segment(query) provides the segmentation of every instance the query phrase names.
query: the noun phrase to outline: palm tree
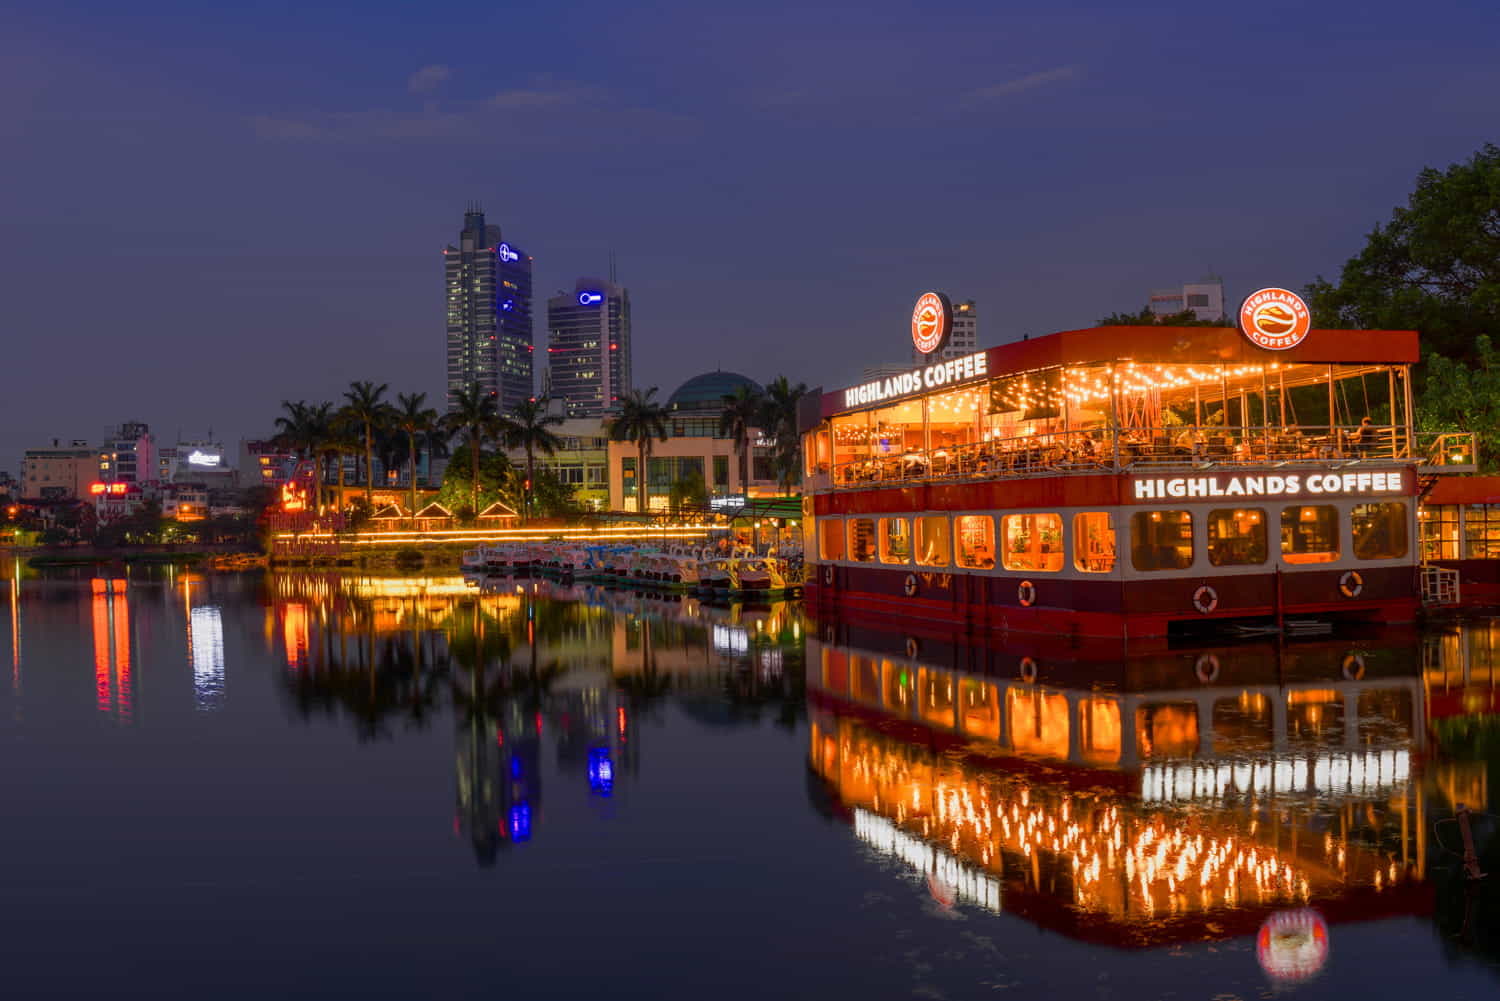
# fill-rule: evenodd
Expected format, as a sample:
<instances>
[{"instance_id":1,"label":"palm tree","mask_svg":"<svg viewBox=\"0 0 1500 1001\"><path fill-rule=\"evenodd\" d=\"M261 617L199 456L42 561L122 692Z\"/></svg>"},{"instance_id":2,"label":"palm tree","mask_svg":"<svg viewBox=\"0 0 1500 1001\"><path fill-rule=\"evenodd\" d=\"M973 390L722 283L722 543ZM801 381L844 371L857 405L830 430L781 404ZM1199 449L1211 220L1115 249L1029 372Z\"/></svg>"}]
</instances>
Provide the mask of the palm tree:
<instances>
[{"instance_id":1,"label":"palm tree","mask_svg":"<svg viewBox=\"0 0 1500 1001\"><path fill-rule=\"evenodd\" d=\"M365 497L367 505L373 506L372 496L373 484L372 435L374 427L383 425L388 421L391 407L381 399L389 386L383 383L378 386L369 381L353 381L344 396L347 403L344 410L351 424L362 425L365 463Z\"/></svg>"},{"instance_id":2,"label":"palm tree","mask_svg":"<svg viewBox=\"0 0 1500 1001\"><path fill-rule=\"evenodd\" d=\"M305 401L289 402L284 400L281 405L286 411L286 415L276 418L275 424L278 430L275 440L279 445L293 449L302 458L319 460L316 481L318 495L316 502L320 508L323 501L323 488L326 482L326 464L329 454L337 450L333 442L335 435L331 403L309 404Z\"/></svg>"},{"instance_id":3,"label":"palm tree","mask_svg":"<svg viewBox=\"0 0 1500 1001\"><path fill-rule=\"evenodd\" d=\"M394 423L407 437L409 461L411 512L416 513L417 449L417 437L431 431L439 418L435 409L426 406L426 393L403 394L398 394Z\"/></svg>"},{"instance_id":4,"label":"palm tree","mask_svg":"<svg viewBox=\"0 0 1500 1001\"><path fill-rule=\"evenodd\" d=\"M561 439L549 429L560 424L565 420L561 415L547 413L547 399L539 400L525 400L513 407L510 413L510 424L505 433L505 443L508 448L523 448L526 455L526 478L523 499L523 519L529 516L534 486L534 453L538 450L550 456L562 445Z\"/></svg>"},{"instance_id":5,"label":"palm tree","mask_svg":"<svg viewBox=\"0 0 1500 1001\"><path fill-rule=\"evenodd\" d=\"M653 386L645 391L631 390L622 399L620 413L609 423L609 435L612 440L633 442L637 446L640 458L639 482L637 502L639 511L644 512L649 509L649 483L648 468L653 438L665 442L667 438L666 424L667 408L652 399L658 388Z\"/></svg>"},{"instance_id":6,"label":"palm tree","mask_svg":"<svg viewBox=\"0 0 1500 1001\"><path fill-rule=\"evenodd\" d=\"M471 507L474 515L479 514L479 460L481 444L487 438L495 438L503 427L502 419L497 413L495 397L475 383L468 388L459 390L455 396L454 407L442 418L443 426L450 437L465 435L471 451Z\"/></svg>"},{"instance_id":7,"label":"palm tree","mask_svg":"<svg viewBox=\"0 0 1500 1001\"><path fill-rule=\"evenodd\" d=\"M306 458L315 446L312 427L309 419L310 407L306 401L292 401L282 400L281 405L286 414L276 417L274 424L277 430L272 442L278 447L292 450L300 458Z\"/></svg>"},{"instance_id":8,"label":"palm tree","mask_svg":"<svg viewBox=\"0 0 1500 1001\"><path fill-rule=\"evenodd\" d=\"M360 456L361 445L354 431L354 423L347 408L334 411L330 410L327 423L328 429L323 440L322 453L334 462L336 473L336 506L341 510L345 507L346 477L346 456Z\"/></svg>"},{"instance_id":9,"label":"palm tree","mask_svg":"<svg viewBox=\"0 0 1500 1001\"><path fill-rule=\"evenodd\" d=\"M799 478L801 465L800 438L798 431L798 410L802 399L809 391L803 382L792 386L784 375L776 377L766 388L761 426L774 437L772 460L783 492L789 492L791 484Z\"/></svg>"},{"instance_id":10,"label":"palm tree","mask_svg":"<svg viewBox=\"0 0 1500 1001\"><path fill-rule=\"evenodd\" d=\"M751 451L750 431L761 424L766 401L756 389L743 384L736 387L735 392L722 396L723 404L719 424L719 435L733 437L739 466L741 492L747 490L749 481L749 463Z\"/></svg>"}]
</instances>

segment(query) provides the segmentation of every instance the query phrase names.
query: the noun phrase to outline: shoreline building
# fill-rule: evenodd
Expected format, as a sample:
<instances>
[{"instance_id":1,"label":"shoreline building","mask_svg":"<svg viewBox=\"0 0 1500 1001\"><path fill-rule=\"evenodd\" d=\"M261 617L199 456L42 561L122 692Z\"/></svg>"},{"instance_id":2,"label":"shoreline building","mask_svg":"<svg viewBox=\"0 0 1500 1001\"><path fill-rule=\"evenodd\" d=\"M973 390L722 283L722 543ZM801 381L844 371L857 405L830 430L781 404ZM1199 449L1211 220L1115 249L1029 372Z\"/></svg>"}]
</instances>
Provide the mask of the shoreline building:
<instances>
[{"instance_id":1,"label":"shoreline building","mask_svg":"<svg viewBox=\"0 0 1500 1001\"><path fill-rule=\"evenodd\" d=\"M137 484L154 481L157 476L154 439L147 424L140 422L127 422L107 433L99 452L98 476L99 482Z\"/></svg>"},{"instance_id":2,"label":"shoreline building","mask_svg":"<svg viewBox=\"0 0 1500 1001\"><path fill-rule=\"evenodd\" d=\"M601 417L618 409L620 399L632 389L631 311L628 290L612 282L587 277L578 279L571 295L560 291L548 300L548 390L551 398L561 400L568 418Z\"/></svg>"},{"instance_id":3,"label":"shoreline building","mask_svg":"<svg viewBox=\"0 0 1500 1001\"><path fill-rule=\"evenodd\" d=\"M74 500L89 497L89 487L96 479L99 468L98 453L84 440L73 439L69 446L62 446L59 439L53 439L51 448L25 449L19 497L30 500Z\"/></svg>"},{"instance_id":4,"label":"shoreline building","mask_svg":"<svg viewBox=\"0 0 1500 1001\"><path fill-rule=\"evenodd\" d=\"M738 373L717 370L696 375L679 386L666 401L668 440L652 442L649 468L642 476L639 451L633 442L608 440L609 469L607 473L610 510L642 511L642 481L649 493L643 510L662 512L670 509L673 487L692 481L700 482L711 507L741 507L748 498L774 496L779 492L769 461L770 449L759 428L751 434L747 482L740 477L740 459L734 439L720 434L720 420L724 410L724 399L742 386L761 393L761 385Z\"/></svg>"},{"instance_id":5,"label":"shoreline building","mask_svg":"<svg viewBox=\"0 0 1500 1001\"><path fill-rule=\"evenodd\" d=\"M1226 317L1224 289L1222 279L1215 276L1208 276L1198 282L1185 284L1177 288L1153 290L1150 295L1150 311L1157 316L1167 316L1191 310L1198 321L1216 321ZM957 325L957 307L955 307L955 328Z\"/></svg>"},{"instance_id":6,"label":"shoreline building","mask_svg":"<svg viewBox=\"0 0 1500 1001\"><path fill-rule=\"evenodd\" d=\"M453 410L458 392L475 383L495 398L502 413L534 395L533 361L532 282L533 259L520 248L503 240L500 226L486 224L483 209L473 205L466 211L458 245L445 247L446 345L446 409Z\"/></svg>"}]
</instances>

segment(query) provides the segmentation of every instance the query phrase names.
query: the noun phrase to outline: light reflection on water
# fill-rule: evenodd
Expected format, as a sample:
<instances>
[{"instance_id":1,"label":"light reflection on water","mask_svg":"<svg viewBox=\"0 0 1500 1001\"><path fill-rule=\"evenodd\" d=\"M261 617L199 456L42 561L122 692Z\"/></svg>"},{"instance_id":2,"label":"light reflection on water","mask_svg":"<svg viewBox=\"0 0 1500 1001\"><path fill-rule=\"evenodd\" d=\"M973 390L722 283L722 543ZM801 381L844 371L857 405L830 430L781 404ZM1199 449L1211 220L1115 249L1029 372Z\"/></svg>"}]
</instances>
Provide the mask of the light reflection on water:
<instances>
[{"instance_id":1,"label":"light reflection on water","mask_svg":"<svg viewBox=\"0 0 1500 1001\"><path fill-rule=\"evenodd\" d=\"M1407 966L1461 983L1460 956L1495 964L1494 909L1466 910L1436 825L1462 803L1487 812L1496 771L1500 628L1487 619L1419 634L1104 654L1091 650L971 648L807 622L796 604L723 607L589 587L507 580L479 589L460 577L212 576L178 572L52 578L7 574L13 738L39 744L66 734L86 755L122 753L121 740L169 740L196 717L184 757L218 733L231 743L259 739L265 758L221 757L218 771L246 770L245 785L294 858L315 849L311 796L328 795L322 760L336 761L351 786L370 781L372 799L350 799L342 810L367 813L388 802L420 832L444 828L446 849L408 832L404 852L539 879L585 908L638 860L712 855L716 862L684 862L689 886L719 886L754 927L795 920L756 902L789 893L807 921L843 921L854 939L899 928L906 951L832 951L789 972L882 996L898 966L913 992L968 996L983 987L1094 993L1107 980L1119 997L1166 990L1160 970L1129 958L1174 956L1201 981L1244 993L1313 976L1298 992L1386 996L1372 957L1401 941ZM1054 936L1009 954L999 977L993 947L1021 926ZM13 759L3 791L24 811L29 767ZM671 885L652 891L688 910L724 903ZM180 833L167 824L149 835L168 858ZM733 756L701 735L745 733ZM613 871L580 862L579 852L614 854ZM722 814L726 824L704 839L687 833ZM417 792L445 787L452 814ZM883 903L856 914L840 902L862 896ZM352 759L321 735L368 748ZM151 874L167 887L184 877L169 866ZM114 736L88 736L84 711ZM645 968L630 983L662 987ZM309 773L304 790L286 768ZM1218 948L1244 953L1229 966Z\"/></svg>"}]
</instances>

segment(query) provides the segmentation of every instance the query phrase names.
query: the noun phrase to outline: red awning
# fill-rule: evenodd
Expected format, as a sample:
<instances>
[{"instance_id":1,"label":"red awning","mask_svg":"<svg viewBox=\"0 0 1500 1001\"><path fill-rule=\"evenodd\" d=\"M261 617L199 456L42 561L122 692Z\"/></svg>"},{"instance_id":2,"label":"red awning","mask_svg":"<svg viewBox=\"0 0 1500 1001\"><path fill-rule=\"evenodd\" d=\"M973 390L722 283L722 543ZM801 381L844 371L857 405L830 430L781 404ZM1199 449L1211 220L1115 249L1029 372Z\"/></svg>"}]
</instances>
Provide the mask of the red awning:
<instances>
[{"instance_id":1,"label":"red awning","mask_svg":"<svg viewBox=\"0 0 1500 1001\"><path fill-rule=\"evenodd\" d=\"M1500 504L1500 476L1454 476L1442 476L1425 497L1422 503L1426 506L1464 505L1475 504Z\"/></svg>"}]
</instances>

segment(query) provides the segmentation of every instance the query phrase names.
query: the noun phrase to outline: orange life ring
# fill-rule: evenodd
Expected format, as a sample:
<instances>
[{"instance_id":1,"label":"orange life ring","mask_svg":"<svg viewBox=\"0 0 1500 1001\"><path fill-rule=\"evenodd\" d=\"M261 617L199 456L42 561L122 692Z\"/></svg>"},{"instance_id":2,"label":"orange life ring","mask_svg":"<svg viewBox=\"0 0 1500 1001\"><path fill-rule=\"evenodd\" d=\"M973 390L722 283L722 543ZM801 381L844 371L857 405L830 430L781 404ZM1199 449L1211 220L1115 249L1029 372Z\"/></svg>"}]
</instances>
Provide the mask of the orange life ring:
<instances>
[{"instance_id":1,"label":"orange life ring","mask_svg":"<svg viewBox=\"0 0 1500 1001\"><path fill-rule=\"evenodd\" d=\"M1017 595L1019 603L1024 607L1029 607L1035 603L1036 599L1036 589L1033 583L1028 580L1024 580L1018 584Z\"/></svg>"},{"instance_id":2,"label":"orange life ring","mask_svg":"<svg viewBox=\"0 0 1500 1001\"><path fill-rule=\"evenodd\" d=\"M1020 676L1022 681L1029 684L1035 682L1038 674L1038 666L1036 661L1030 656L1024 656L1020 659L1019 666Z\"/></svg>"},{"instance_id":3,"label":"orange life ring","mask_svg":"<svg viewBox=\"0 0 1500 1001\"><path fill-rule=\"evenodd\" d=\"M1219 601L1217 591L1212 586L1205 584L1199 586L1193 596L1194 607L1202 614L1209 614L1216 610Z\"/></svg>"},{"instance_id":4,"label":"orange life ring","mask_svg":"<svg viewBox=\"0 0 1500 1001\"><path fill-rule=\"evenodd\" d=\"M1345 597L1356 598L1361 594L1363 587L1363 579L1359 572L1351 570L1345 572L1340 579L1339 586L1340 591Z\"/></svg>"},{"instance_id":5,"label":"orange life ring","mask_svg":"<svg viewBox=\"0 0 1500 1001\"><path fill-rule=\"evenodd\" d=\"M918 582L915 574L909 573L906 577L903 586L904 592L907 597L913 597L917 594L918 588Z\"/></svg>"},{"instance_id":6,"label":"orange life ring","mask_svg":"<svg viewBox=\"0 0 1500 1001\"><path fill-rule=\"evenodd\" d=\"M1341 670L1345 678L1349 680L1359 680L1363 678L1366 668L1364 656L1356 651L1345 655L1341 663Z\"/></svg>"},{"instance_id":7,"label":"orange life ring","mask_svg":"<svg viewBox=\"0 0 1500 1001\"><path fill-rule=\"evenodd\" d=\"M1195 674L1200 682L1208 684L1217 680L1221 667L1218 657L1210 652L1199 655L1195 664Z\"/></svg>"}]
</instances>

